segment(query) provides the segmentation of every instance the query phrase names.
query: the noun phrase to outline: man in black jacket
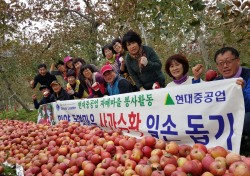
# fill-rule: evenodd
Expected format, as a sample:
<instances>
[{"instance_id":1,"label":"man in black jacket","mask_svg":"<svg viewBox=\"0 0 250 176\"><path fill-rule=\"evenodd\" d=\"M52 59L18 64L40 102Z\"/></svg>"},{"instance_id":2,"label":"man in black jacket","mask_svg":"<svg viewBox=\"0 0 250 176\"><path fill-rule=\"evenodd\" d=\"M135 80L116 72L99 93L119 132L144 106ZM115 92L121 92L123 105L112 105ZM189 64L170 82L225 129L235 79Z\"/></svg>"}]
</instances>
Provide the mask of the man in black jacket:
<instances>
[{"instance_id":1,"label":"man in black jacket","mask_svg":"<svg viewBox=\"0 0 250 176\"><path fill-rule=\"evenodd\" d=\"M37 83L40 83L40 85L44 85L48 86L48 89L49 87L51 93L53 93L53 91L50 86L50 85L53 81L57 80L55 76L50 74L47 70L47 68L45 64L39 64L38 67L38 73L34 78L31 82L30 80L30 86L33 90L36 87Z\"/></svg>"},{"instance_id":2,"label":"man in black jacket","mask_svg":"<svg viewBox=\"0 0 250 176\"><path fill-rule=\"evenodd\" d=\"M50 85L52 88L54 92L53 95L55 96L56 100L61 100L59 101L67 100L71 100L72 98L67 92L60 84L58 81L53 81Z\"/></svg>"},{"instance_id":3,"label":"man in black jacket","mask_svg":"<svg viewBox=\"0 0 250 176\"><path fill-rule=\"evenodd\" d=\"M37 101L37 97L36 94L33 94L32 97L34 105L34 106L37 110L40 106L41 105L53 102L57 101L56 100L56 99L54 95L50 93L49 87L45 85L43 85L38 89L42 92L43 96L43 97L40 102Z\"/></svg>"}]
</instances>

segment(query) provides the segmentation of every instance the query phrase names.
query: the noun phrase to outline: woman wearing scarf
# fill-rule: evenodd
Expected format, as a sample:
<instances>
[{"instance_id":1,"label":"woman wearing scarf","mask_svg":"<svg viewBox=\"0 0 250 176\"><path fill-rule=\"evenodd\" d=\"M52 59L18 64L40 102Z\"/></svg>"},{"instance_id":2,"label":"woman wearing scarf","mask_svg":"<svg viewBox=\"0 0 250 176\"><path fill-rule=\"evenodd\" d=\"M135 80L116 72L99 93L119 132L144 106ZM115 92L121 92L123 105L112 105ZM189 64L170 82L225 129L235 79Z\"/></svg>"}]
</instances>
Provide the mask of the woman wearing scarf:
<instances>
[{"instance_id":1,"label":"woman wearing scarf","mask_svg":"<svg viewBox=\"0 0 250 176\"><path fill-rule=\"evenodd\" d=\"M167 87L171 87L180 85L184 85L198 83L201 81L200 77L203 71L203 67L201 64L197 64L196 66L192 68L193 74L195 76L189 76L188 73L189 67L189 63L187 59L184 55L178 54L177 54L170 56L167 60L165 66L165 70L168 75L173 78L173 81L167 84Z\"/></svg>"},{"instance_id":2,"label":"woman wearing scarf","mask_svg":"<svg viewBox=\"0 0 250 176\"><path fill-rule=\"evenodd\" d=\"M88 98L92 98L103 97L106 91L106 83L103 77L99 72L95 72L92 65L89 64L82 66L80 71L84 78L84 80L87 86L89 95Z\"/></svg>"},{"instance_id":3,"label":"woman wearing scarf","mask_svg":"<svg viewBox=\"0 0 250 176\"><path fill-rule=\"evenodd\" d=\"M113 47L112 44L108 44L103 47L102 48L102 53L104 57L105 57L107 61L106 61L105 65L110 65L112 66L114 71L119 74L120 72L120 64L119 59L120 58L116 57L116 54L114 50L113 51Z\"/></svg>"},{"instance_id":4,"label":"woman wearing scarf","mask_svg":"<svg viewBox=\"0 0 250 176\"><path fill-rule=\"evenodd\" d=\"M140 36L135 32L131 30L130 30L123 36L122 43L123 48L127 51L128 51L128 53L125 59L126 64L128 71L130 75L133 79L135 81L136 85L140 91L153 89L156 87L165 87L165 78L163 73L161 70L162 64L158 56L154 50L151 47L142 45L142 41Z\"/></svg>"}]
</instances>

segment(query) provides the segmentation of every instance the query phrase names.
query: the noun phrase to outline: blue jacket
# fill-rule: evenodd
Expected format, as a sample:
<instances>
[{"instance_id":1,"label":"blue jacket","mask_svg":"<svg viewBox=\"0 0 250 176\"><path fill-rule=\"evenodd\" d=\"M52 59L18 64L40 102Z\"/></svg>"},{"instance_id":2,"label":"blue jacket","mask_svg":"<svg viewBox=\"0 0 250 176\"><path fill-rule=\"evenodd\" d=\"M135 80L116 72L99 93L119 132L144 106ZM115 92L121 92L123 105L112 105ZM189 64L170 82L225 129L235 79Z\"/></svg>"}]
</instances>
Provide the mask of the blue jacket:
<instances>
[{"instance_id":1,"label":"blue jacket","mask_svg":"<svg viewBox=\"0 0 250 176\"><path fill-rule=\"evenodd\" d=\"M129 81L122 77L117 75L112 85L112 87L110 83L108 83L107 88L108 94L111 95L116 95L126 93L133 92L133 87L131 83Z\"/></svg>"}]
</instances>

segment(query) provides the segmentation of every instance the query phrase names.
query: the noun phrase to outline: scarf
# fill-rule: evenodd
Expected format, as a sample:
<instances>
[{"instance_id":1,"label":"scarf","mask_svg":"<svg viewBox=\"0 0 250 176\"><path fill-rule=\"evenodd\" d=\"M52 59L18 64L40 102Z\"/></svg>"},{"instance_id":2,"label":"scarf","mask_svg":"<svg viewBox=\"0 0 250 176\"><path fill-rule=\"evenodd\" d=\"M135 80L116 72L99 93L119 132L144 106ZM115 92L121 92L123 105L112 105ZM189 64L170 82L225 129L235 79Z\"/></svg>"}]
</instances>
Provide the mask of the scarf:
<instances>
[{"instance_id":1,"label":"scarf","mask_svg":"<svg viewBox=\"0 0 250 176\"><path fill-rule=\"evenodd\" d=\"M137 61L138 63L138 65L141 73L141 70L143 66L140 62L140 60L142 56L146 56L144 52L143 51L142 45L141 47L140 45L139 51L137 53L133 55L129 53L130 57L131 57Z\"/></svg>"},{"instance_id":2,"label":"scarf","mask_svg":"<svg viewBox=\"0 0 250 176\"><path fill-rule=\"evenodd\" d=\"M173 80L174 83L179 85L186 81L188 78L187 74L186 74L178 80L173 79L175 80Z\"/></svg>"}]
</instances>

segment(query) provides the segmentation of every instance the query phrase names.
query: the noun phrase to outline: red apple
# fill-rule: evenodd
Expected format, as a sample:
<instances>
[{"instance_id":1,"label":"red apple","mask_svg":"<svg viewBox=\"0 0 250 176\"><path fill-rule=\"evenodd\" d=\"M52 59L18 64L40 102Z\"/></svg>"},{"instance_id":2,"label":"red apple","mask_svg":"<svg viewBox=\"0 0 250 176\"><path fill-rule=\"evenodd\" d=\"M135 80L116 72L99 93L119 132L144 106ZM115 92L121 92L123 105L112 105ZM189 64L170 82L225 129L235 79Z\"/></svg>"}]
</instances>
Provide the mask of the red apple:
<instances>
[{"instance_id":1,"label":"red apple","mask_svg":"<svg viewBox=\"0 0 250 176\"><path fill-rule=\"evenodd\" d=\"M169 141L171 142L167 142L166 145L165 149L167 152L168 153L172 154L173 155L177 155L179 151L179 147L177 143L174 141Z\"/></svg>"},{"instance_id":2,"label":"red apple","mask_svg":"<svg viewBox=\"0 0 250 176\"><path fill-rule=\"evenodd\" d=\"M233 163L229 166L229 172L234 174L236 176L249 176L250 174L250 169L248 165L242 161L238 161Z\"/></svg>"},{"instance_id":3,"label":"red apple","mask_svg":"<svg viewBox=\"0 0 250 176\"><path fill-rule=\"evenodd\" d=\"M223 163L216 161L214 161L210 164L209 169L209 170L212 174L220 176L220 175L223 176L221 175L225 174L226 170L226 166L222 164Z\"/></svg>"},{"instance_id":4,"label":"red apple","mask_svg":"<svg viewBox=\"0 0 250 176\"><path fill-rule=\"evenodd\" d=\"M200 143L195 143L193 146L193 148L198 148L202 149L206 154L208 151L205 145Z\"/></svg>"},{"instance_id":5,"label":"red apple","mask_svg":"<svg viewBox=\"0 0 250 176\"><path fill-rule=\"evenodd\" d=\"M202 164L203 168L205 171L209 171L209 167L210 165L214 160L214 158L209 154L207 154L202 160Z\"/></svg>"},{"instance_id":6,"label":"red apple","mask_svg":"<svg viewBox=\"0 0 250 176\"><path fill-rule=\"evenodd\" d=\"M157 139L155 145L155 147L153 148L164 150L166 146L166 142L165 141L161 139Z\"/></svg>"},{"instance_id":7,"label":"red apple","mask_svg":"<svg viewBox=\"0 0 250 176\"><path fill-rule=\"evenodd\" d=\"M226 158L226 162L228 166L237 161L241 161L241 156L238 154L231 152L227 154Z\"/></svg>"},{"instance_id":8,"label":"red apple","mask_svg":"<svg viewBox=\"0 0 250 176\"><path fill-rule=\"evenodd\" d=\"M170 176L175 170L176 172L176 168L177 168L175 165L171 164L167 164L164 168L164 173L166 176Z\"/></svg>"},{"instance_id":9,"label":"red apple","mask_svg":"<svg viewBox=\"0 0 250 176\"><path fill-rule=\"evenodd\" d=\"M202 160L206 155L206 153L201 149L197 148L193 148L190 153L190 156L192 160L196 159L197 160L202 161Z\"/></svg>"},{"instance_id":10,"label":"red apple","mask_svg":"<svg viewBox=\"0 0 250 176\"><path fill-rule=\"evenodd\" d=\"M146 146L142 147L142 149L143 155L149 158L151 156L152 148L149 147L149 146Z\"/></svg>"},{"instance_id":11,"label":"red apple","mask_svg":"<svg viewBox=\"0 0 250 176\"><path fill-rule=\"evenodd\" d=\"M192 149L192 147L190 145L182 144L180 145L179 146L179 150L178 148L179 152L179 153L181 157L185 157L190 154L190 153Z\"/></svg>"},{"instance_id":12,"label":"red apple","mask_svg":"<svg viewBox=\"0 0 250 176\"><path fill-rule=\"evenodd\" d=\"M209 151L211 155L213 158L220 157L221 156L222 157L226 157L226 156L228 153L226 149L220 146L216 146L216 147L211 148Z\"/></svg>"},{"instance_id":13,"label":"red apple","mask_svg":"<svg viewBox=\"0 0 250 176\"><path fill-rule=\"evenodd\" d=\"M168 154L164 154L166 155L162 155L160 159L160 164L163 169L167 164L172 164L176 166L177 166L177 161L176 157L172 156L174 155Z\"/></svg>"}]
</instances>

